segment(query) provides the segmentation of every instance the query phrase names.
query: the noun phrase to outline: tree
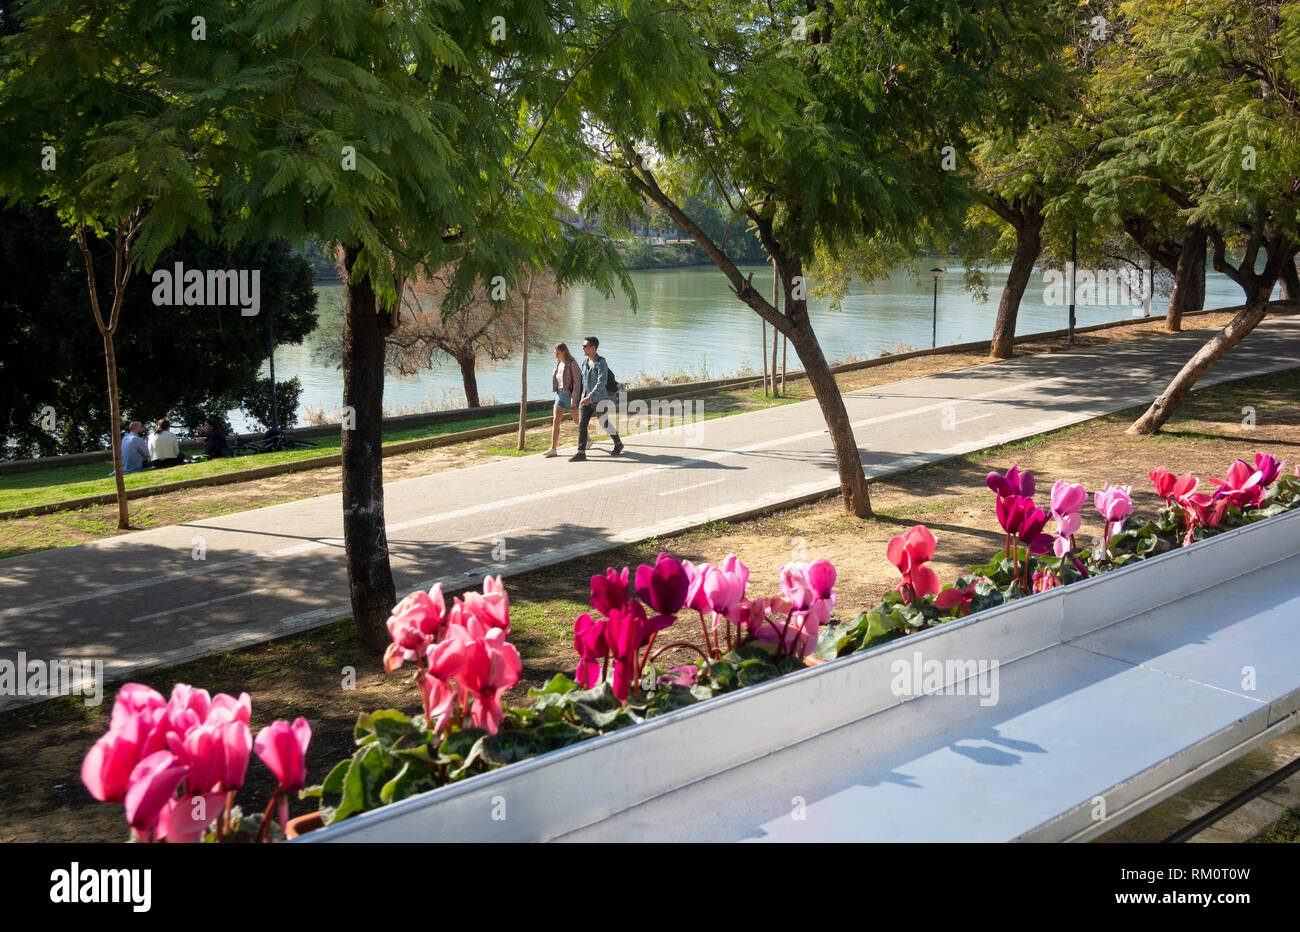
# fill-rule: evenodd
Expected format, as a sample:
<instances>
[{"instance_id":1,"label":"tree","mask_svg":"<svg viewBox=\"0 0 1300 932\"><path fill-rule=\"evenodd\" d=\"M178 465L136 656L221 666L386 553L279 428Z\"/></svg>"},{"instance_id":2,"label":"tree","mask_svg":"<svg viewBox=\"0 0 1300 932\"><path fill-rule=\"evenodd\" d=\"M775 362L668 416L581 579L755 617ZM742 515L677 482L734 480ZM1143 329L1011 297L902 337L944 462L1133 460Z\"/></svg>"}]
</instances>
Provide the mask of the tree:
<instances>
[{"instance_id":1,"label":"tree","mask_svg":"<svg viewBox=\"0 0 1300 932\"><path fill-rule=\"evenodd\" d=\"M845 510L859 516L870 514L870 498L852 425L808 314L806 268L821 248L830 251L858 237L879 234L904 239L928 218L954 213L960 208L945 170L944 145L1002 93L1019 86L1021 68L1006 68L1009 61L1041 60L1051 45L1037 4L972 2L946 5L941 18L916 3L882 0L846 5L814 2L736 3L645 19L618 39L618 51L587 77L582 95L601 131L598 144L609 171L592 186L605 216L637 212L647 199L668 214L726 276L737 299L787 337L799 355L829 428ZM754 230L779 273L785 306L780 311L739 270L735 259L684 206L689 195L703 191L726 201L730 215Z\"/></svg>"},{"instance_id":2,"label":"tree","mask_svg":"<svg viewBox=\"0 0 1300 932\"><path fill-rule=\"evenodd\" d=\"M405 281L456 264L442 307L449 314L471 298L475 285L503 275L508 288L521 259L547 261L560 283L586 278L608 292L617 260L614 250L558 220L557 190L572 190L577 179L562 142L580 133L560 115L555 134L543 134L556 111L535 102L557 100L564 88L551 59L566 52L565 38L574 28L575 10L561 3L541 9L530 0L506 0L490 9L407 2L266 0L223 18L219 33L228 56L221 81L199 96L224 116L222 200L238 220L226 233L234 238L280 236L294 242L307 238L341 254L344 271L343 404L354 426L341 434L343 530L353 617L363 644L378 653L390 642L386 622L395 598L384 520L381 444L386 338L399 326ZM495 16L507 23L505 38L497 39ZM555 246L539 258L538 243Z\"/></svg>"},{"instance_id":3,"label":"tree","mask_svg":"<svg viewBox=\"0 0 1300 932\"><path fill-rule=\"evenodd\" d=\"M1076 178L1096 140L1083 102L1085 82L1097 41L1088 22L1051 15L1050 20L1059 49L1049 59L1018 61L1019 81L1032 85L1038 93L999 95L993 120L982 114L966 128L965 138L970 141L969 176L976 202L1006 225L998 239L988 244L989 256L1010 259L1008 278L1000 296L990 348L990 359L1004 359L1012 357L1019 307L1043 248L1044 225L1051 214L1069 214L1070 203L1077 199ZM975 233L983 224L980 210L966 216L967 230ZM966 255L968 274L974 263Z\"/></svg>"},{"instance_id":4,"label":"tree","mask_svg":"<svg viewBox=\"0 0 1300 932\"><path fill-rule=\"evenodd\" d=\"M121 322L127 288L135 267L149 267L163 249L189 228L208 228L204 159L205 143L211 129L203 109L194 106L189 84L173 65L177 60L200 61L207 57L200 44L190 40L187 24L196 7L160 9L156 3L97 0L28 0L9 21L0 56L0 137L5 148L0 158L0 188L9 203L38 201L57 210L61 222L75 239L83 261L90 307L102 342L120 528L130 527L118 438L121 424L114 339ZM103 262L96 264L96 246L102 238L111 244L111 271L106 289L102 284Z\"/></svg>"},{"instance_id":5,"label":"tree","mask_svg":"<svg viewBox=\"0 0 1300 932\"><path fill-rule=\"evenodd\" d=\"M260 366L269 352L267 318L274 314L276 345L300 343L316 324L316 297L309 265L282 242L256 242L225 248L190 233L160 254L154 267L171 272L179 262L186 269L258 270L259 314L245 317L239 309L221 305L155 306L153 281L145 273L131 276L122 304L132 315L114 337L122 421L170 418L175 425L197 425L204 417L251 405ZM102 389L103 345L98 333L86 326L88 293L82 256L51 209L22 204L0 211L0 225L8 234L0 240L0 267L23 272L0 277L0 312L10 324L0 338L0 367L8 389L0 398L0 456L17 458L97 450L111 443L109 407ZM113 256L103 242L91 244L101 290L109 287L105 271ZM38 416L52 408L51 419Z\"/></svg>"},{"instance_id":6,"label":"tree","mask_svg":"<svg viewBox=\"0 0 1300 932\"><path fill-rule=\"evenodd\" d=\"M542 346L535 330L531 340L524 335L530 312L533 326L553 324L558 318L560 304L542 299L548 287L552 297L556 292L554 280L548 274L529 271L515 272L515 286L507 289L504 276L496 283L475 289L469 301L442 312L455 273L454 266L448 266L434 275L406 280L399 326L387 336L389 368L399 376L412 376L423 370L436 368L442 358L450 358L459 367L468 407L481 407L475 372L482 365L499 363Z\"/></svg>"},{"instance_id":7,"label":"tree","mask_svg":"<svg viewBox=\"0 0 1300 932\"><path fill-rule=\"evenodd\" d=\"M1272 288L1300 251L1300 96L1300 7L1271 0L1260 0L1245 7L1225 0L1202 0L1178 6L1152 0L1131 0L1120 7L1131 26L1124 58L1132 69L1119 74L1141 83L1141 102L1157 143L1161 133L1175 133L1187 143L1188 178L1179 193L1191 206L1183 210L1188 224L1204 227L1214 248L1213 267L1238 283L1244 291L1245 305L1222 330L1203 345L1141 417L1128 429L1131 434L1159 431L1204 372L1245 337L1265 317ZM1146 148L1147 156L1159 167L1167 152L1158 146ZM1198 93L1190 96L1181 90L1194 79ZM1233 264L1234 245L1241 259Z\"/></svg>"}]
</instances>

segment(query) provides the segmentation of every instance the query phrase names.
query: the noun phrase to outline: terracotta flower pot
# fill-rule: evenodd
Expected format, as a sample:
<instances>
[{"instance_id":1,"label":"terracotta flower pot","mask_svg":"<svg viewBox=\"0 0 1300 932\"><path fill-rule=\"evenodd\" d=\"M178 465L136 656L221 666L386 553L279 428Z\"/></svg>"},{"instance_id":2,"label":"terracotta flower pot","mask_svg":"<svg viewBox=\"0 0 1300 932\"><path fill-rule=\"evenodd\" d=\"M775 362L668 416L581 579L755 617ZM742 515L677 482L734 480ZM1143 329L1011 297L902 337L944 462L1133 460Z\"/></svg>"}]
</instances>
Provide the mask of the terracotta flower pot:
<instances>
[{"instance_id":1,"label":"terracotta flower pot","mask_svg":"<svg viewBox=\"0 0 1300 932\"><path fill-rule=\"evenodd\" d=\"M322 814L318 811L291 818L285 826L285 837L292 840L303 834L324 827Z\"/></svg>"}]
</instances>

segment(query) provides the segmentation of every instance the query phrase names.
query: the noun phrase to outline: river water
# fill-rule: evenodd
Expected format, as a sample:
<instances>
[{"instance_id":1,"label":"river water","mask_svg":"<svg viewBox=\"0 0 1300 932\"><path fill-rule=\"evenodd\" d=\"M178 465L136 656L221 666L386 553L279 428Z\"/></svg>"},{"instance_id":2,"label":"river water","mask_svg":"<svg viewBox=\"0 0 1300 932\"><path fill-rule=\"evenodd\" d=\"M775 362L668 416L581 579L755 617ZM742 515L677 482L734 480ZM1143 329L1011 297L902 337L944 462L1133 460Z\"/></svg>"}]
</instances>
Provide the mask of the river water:
<instances>
[{"instance_id":1,"label":"river water","mask_svg":"<svg viewBox=\"0 0 1300 932\"><path fill-rule=\"evenodd\" d=\"M593 334L601 340L600 350L621 381L634 381L639 374L687 371L699 378L729 376L747 368L761 371L762 335L760 319L731 293L727 280L713 265L688 268L631 272L640 304L635 314L622 293L608 299L590 287L577 287L565 294L565 308L557 324L543 335L548 346L562 339L579 358L582 338ZM934 283L928 273L919 281L906 270L897 270L886 279L854 286L839 312L829 310L824 302L810 301L813 324L828 360L873 357L898 347L925 348L931 345ZM341 332L343 294L341 285L319 285L319 328L300 346L279 346L275 359L277 379L297 376L303 384L299 424L307 406L322 408L328 416L341 406L342 376L338 368L319 360L317 349L325 334ZM1006 268L989 273L989 302L979 303L963 288L961 268L950 264L938 290L937 341L939 345L990 339ZM448 362L413 379L387 378L384 401L392 414L459 406L464 403L458 367ZM1017 332L1021 335L1065 328L1068 309L1056 304L1040 270L1035 272L1020 308ZM1100 288L1093 304L1081 288L1075 317L1079 326L1142 316L1142 309ZM521 361L517 358L478 373L482 403L518 401ZM529 398L547 397L554 357L549 349L529 353ZM1206 308L1228 307L1242 302L1241 288L1219 273L1207 275ZM765 292L772 286L770 265L744 269ZM1167 295L1156 294L1150 312L1159 317L1167 308ZM802 368L791 346L787 368ZM238 429L244 420L236 411L231 416Z\"/></svg>"}]
</instances>

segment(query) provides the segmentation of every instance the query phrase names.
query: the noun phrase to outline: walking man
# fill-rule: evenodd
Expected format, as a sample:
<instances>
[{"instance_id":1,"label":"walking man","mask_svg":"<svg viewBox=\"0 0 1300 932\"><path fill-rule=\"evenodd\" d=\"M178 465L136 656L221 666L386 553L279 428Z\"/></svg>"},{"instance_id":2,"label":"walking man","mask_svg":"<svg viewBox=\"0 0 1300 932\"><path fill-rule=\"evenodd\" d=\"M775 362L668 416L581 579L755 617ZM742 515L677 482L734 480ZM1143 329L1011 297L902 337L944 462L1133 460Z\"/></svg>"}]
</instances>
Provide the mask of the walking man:
<instances>
[{"instance_id":1,"label":"walking man","mask_svg":"<svg viewBox=\"0 0 1300 932\"><path fill-rule=\"evenodd\" d=\"M583 342L582 349L586 358L581 366L582 386L582 397L580 401L580 411L578 449L576 455L570 457L570 461L586 461L585 450L587 446L590 419L596 412L596 405L610 397L607 381L609 372L606 360L596 352L600 341L595 337L588 337ZM618 456L623 450L624 446L615 428L603 410L599 418L601 428L613 438L615 444L611 455Z\"/></svg>"}]
</instances>

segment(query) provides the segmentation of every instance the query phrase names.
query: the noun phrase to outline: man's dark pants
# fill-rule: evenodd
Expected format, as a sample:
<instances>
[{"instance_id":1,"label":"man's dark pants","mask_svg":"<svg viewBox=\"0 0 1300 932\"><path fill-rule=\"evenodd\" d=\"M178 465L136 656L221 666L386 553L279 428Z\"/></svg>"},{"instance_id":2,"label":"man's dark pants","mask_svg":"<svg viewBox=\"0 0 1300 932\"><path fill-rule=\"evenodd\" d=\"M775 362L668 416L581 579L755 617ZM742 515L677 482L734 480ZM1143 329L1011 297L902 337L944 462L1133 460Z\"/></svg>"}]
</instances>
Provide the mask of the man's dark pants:
<instances>
[{"instance_id":1,"label":"man's dark pants","mask_svg":"<svg viewBox=\"0 0 1300 932\"><path fill-rule=\"evenodd\" d=\"M588 438L589 423L595 412L596 405L591 404L581 406L580 411L578 446L579 452L585 451ZM617 444L619 437L614 427L610 422L607 414L603 410L598 418L601 428L613 438Z\"/></svg>"}]
</instances>

